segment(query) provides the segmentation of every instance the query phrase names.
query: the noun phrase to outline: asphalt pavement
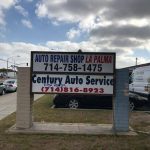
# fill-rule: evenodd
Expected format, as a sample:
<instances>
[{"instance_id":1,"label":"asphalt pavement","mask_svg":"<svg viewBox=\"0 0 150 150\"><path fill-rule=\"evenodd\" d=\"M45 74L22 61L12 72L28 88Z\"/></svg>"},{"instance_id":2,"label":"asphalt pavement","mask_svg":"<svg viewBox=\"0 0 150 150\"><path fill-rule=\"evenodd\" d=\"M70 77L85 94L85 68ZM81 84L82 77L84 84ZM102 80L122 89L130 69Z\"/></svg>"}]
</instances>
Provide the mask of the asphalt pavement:
<instances>
[{"instance_id":1,"label":"asphalt pavement","mask_svg":"<svg viewBox=\"0 0 150 150\"><path fill-rule=\"evenodd\" d=\"M0 120L6 117L12 113L16 111L17 94L17 92L13 92L15 93L8 93L2 96L0 96ZM40 97L44 95L41 94L35 94L34 96L34 100L36 100Z\"/></svg>"}]
</instances>

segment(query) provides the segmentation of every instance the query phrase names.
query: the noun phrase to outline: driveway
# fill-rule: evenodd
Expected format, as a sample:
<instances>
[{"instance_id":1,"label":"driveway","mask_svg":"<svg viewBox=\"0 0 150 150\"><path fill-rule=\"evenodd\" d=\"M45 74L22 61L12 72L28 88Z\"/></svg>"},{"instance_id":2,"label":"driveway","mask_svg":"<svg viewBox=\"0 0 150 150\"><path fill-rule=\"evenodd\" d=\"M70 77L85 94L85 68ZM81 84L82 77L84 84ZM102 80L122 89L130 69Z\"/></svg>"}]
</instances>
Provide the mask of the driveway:
<instances>
[{"instance_id":1,"label":"driveway","mask_svg":"<svg viewBox=\"0 0 150 150\"><path fill-rule=\"evenodd\" d=\"M0 120L4 118L10 114L16 111L16 104L17 98L17 94L16 92L14 93L8 93L2 96L0 96ZM34 100L36 100L40 97L44 95L41 94L35 94L34 96Z\"/></svg>"}]
</instances>

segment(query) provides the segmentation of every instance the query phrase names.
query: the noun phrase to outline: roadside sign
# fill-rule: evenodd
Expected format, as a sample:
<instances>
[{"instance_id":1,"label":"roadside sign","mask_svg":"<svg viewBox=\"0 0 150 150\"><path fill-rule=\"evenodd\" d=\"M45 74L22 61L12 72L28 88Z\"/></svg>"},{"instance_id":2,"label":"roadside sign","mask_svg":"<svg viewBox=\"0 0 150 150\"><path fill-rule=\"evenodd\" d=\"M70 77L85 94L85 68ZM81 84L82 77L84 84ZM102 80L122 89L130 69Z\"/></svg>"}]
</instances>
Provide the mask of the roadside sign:
<instances>
[{"instance_id":1,"label":"roadside sign","mask_svg":"<svg viewBox=\"0 0 150 150\"><path fill-rule=\"evenodd\" d=\"M31 53L31 92L34 93L69 93L92 94L113 95L114 93L114 84L115 62L115 53L94 53L62 52L43 52L36 51L32 52Z\"/></svg>"},{"instance_id":2,"label":"roadside sign","mask_svg":"<svg viewBox=\"0 0 150 150\"><path fill-rule=\"evenodd\" d=\"M67 72L78 73L92 73L90 74L97 73L113 73L114 71L114 54L100 53L95 54L91 53L45 53L41 52L43 53L36 52L38 53L33 53L32 57L33 67L33 72L41 72L45 73L50 72L50 73L55 72L61 72L63 73Z\"/></svg>"},{"instance_id":3,"label":"roadside sign","mask_svg":"<svg viewBox=\"0 0 150 150\"><path fill-rule=\"evenodd\" d=\"M32 77L32 82L33 86L32 87L32 91L35 92L40 91L40 92L59 93L80 93L101 94L112 94L113 92L113 78L111 75L107 76L103 75L69 75L51 74L50 75L44 74L34 74Z\"/></svg>"}]
</instances>

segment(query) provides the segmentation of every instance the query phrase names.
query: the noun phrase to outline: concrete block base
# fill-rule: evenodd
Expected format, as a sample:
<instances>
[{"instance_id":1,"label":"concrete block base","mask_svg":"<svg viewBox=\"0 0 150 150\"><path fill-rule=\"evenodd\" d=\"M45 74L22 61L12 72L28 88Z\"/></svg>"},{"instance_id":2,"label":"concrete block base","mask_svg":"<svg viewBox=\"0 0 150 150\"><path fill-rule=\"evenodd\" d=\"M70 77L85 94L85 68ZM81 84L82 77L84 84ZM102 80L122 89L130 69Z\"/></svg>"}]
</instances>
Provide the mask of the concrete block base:
<instances>
[{"instance_id":1,"label":"concrete block base","mask_svg":"<svg viewBox=\"0 0 150 150\"><path fill-rule=\"evenodd\" d=\"M16 133L33 134L73 134L90 135L130 135L134 136L138 134L133 131L134 130L130 130L127 132L114 132L112 124L97 124L73 123L44 123L34 122L32 127L27 129L20 129L16 128L16 125L15 125L8 130L9 133Z\"/></svg>"}]
</instances>

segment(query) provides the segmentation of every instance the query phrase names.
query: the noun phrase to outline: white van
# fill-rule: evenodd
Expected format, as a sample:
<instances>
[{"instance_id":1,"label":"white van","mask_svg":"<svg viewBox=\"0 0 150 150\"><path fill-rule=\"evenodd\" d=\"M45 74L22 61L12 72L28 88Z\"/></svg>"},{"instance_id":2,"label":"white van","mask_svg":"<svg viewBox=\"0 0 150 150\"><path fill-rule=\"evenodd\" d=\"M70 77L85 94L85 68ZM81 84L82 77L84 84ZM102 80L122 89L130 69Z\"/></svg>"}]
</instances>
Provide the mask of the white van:
<instances>
[{"instance_id":1,"label":"white van","mask_svg":"<svg viewBox=\"0 0 150 150\"><path fill-rule=\"evenodd\" d=\"M150 101L150 66L142 66L144 67L139 67L133 70L133 71L130 77L130 81L131 83L129 85L129 97L132 98L133 98L137 100L140 102L144 101L148 101L146 102Z\"/></svg>"}]
</instances>

